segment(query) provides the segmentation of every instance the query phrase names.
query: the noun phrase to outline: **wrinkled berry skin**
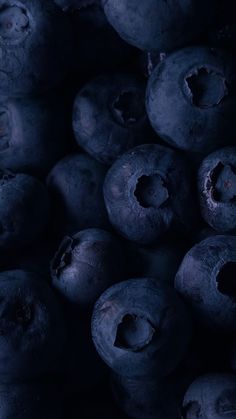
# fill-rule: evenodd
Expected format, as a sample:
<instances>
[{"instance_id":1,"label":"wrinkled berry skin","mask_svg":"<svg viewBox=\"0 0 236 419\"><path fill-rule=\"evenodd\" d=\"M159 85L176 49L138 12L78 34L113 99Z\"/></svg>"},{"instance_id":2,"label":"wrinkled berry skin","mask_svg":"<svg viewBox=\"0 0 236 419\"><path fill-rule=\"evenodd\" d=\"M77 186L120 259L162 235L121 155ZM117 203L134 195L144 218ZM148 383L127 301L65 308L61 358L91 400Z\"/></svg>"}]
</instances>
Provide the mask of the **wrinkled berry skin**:
<instances>
[{"instance_id":1,"label":"wrinkled berry skin","mask_svg":"<svg viewBox=\"0 0 236 419\"><path fill-rule=\"evenodd\" d=\"M236 79L236 69L234 57L227 52L211 48L194 46L177 51L170 55L157 66L150 77L147 89L146 102L147 112L153 128L162 139L173 146L185 150L205 154L215 150L221 146L230 144L235 141L236 129L234 109L236 105L236 96L234 86Z\"/></svg>"},{"instance_id":2,"label":"wrinkled berry skin","mask_svg":"<svg viewBox=\"0 0 236 419\"><path fill-rule=\"evenodd\" d=\"M166 147L153 144L146 144L134 148L123 155L117 160L109 170L105 179L104 186L104 198L110 221L121 235L130 240L143 244L148 244L154 242L171 228L175 230L188 231L189 228L193 228L196 220L196 206L194 202L191 180L191 175L184 159L176 152Z\"/></svg>"},{"instance_id":3,"label":"wrinkled berry skin","mask_svg":"<svg viewBox=\"0 0 236 419\"><path fill-rule=\"evenodd\" d=\"M29 95L41 92L54 86L64 78L71 66L72 52L72 35L69 23L66 16L51 0L26 0L13 2L9 0L0 0L0 95L20 96Z\"/></svg>"},{"instance_id":4,"label":"wrinkled berry skin","mask_svg":"<svg viewBox=\"0 0 236 419\"><path fill-rule=\"evenodd\" d=\"M236 375L232 374L219 374L209 374L201 376L194 381L190 386L185 395L183 403L183 410L182 414L184 419L193 418L217 419L221 419L225 418L234 419L236 415Z\"/></svg>"},{"instance_id":5,"label":"wrinkled berry skin","mask_svg":"<svg viewBox=\"0 0 236 419\"><path fill-rule=\"evenodd\" d=\"M198 186L200 203L202 216L209 225L220 233L225 233L236 230L236 158L236 147L228 147L216 151L205 158L200 167L198 175Z\"/></svg>"},{"instance_id":6,"label":"wrinkled berry skin","mask_svg":"<svg viewBox=\"0 0 236 419\"><path fill-rule=\"evenodd\" d=\"M137 145L146 142L148 134L148 125L145 107L145 82L134 75L122 74L111 74L99 76L84 86L78 93L74 103L73 120L73 124L74 132L77 143L96 159L102 163L110 165L122 154L129 149Z\"/></svg>"},{"instance_id":7,"label":"wrinkled berry skin","mask_svg":"<svg viewBox=\"0 0 236 419\"><path fill-rule=\"evenodd\" d=\"M182 401L182 397L185 391L185 387L182 385L181 380L175 380L171 377L167 377L161 380L137 380L119 375L113 373L111 379L112 391L114 399L119 407L129 418L138 419L179 419L179 412Z\"/></svg>"},{"instance_id":8,"label":"wrinkled berry skin","mask_svg":"<svg viewBox=\"0 0 236 419\"><path fill-rule=\"evenodd\" d=\"M49 218L49 211L50 207L48 194L46 189L40 181L30 175L20 174L14 174L10 172L5 172L0 170L0 248L6 250L28 244L39 236L44 230L47 225Z\"/></svg>"},{"instance_id":9,"label":"wrinkled berry skin","mask_svg":"<svg viewBox=\"0 0 236 419\"><path fill-rule=\"evenodd\" d=\"M209 328L219 332L232 333L236 331L236 302L235 298L236 294L235 282L236 262L236 236L212 236L195 245L185 256L175 278L175 286L177 290L189 304L193 311L197 320Z\"/></svg>"},{"instance_id":10,"label":"wrinkled berry skin","mask_svg":"<svg viewBox=\"0 0 236 419\"><path fill-rule=\"evenodd\" d=\"M46 175L52 167L66 152L66 141L68 133L68 126L66 116L65 108L56 96L49 96L34 98L14 98L0 98L0 165L1 169L5 169L32 174L38 176Z\"/></svg>"},{"instance_id":11,"label":"wrinkled berry skin","mask_svg":"<svg viewBox=\"0 0 236 419\"><path fill-rule=\"evenodd\" d=\"M106 228L108 224L108 220L103 195L103 184L106 172L106 168L88 155L84 154L74 154L66 157L57 163L49 174L47 180L47 185L53 201L55 209L55 222L57 233L66 234L72 234L80 230L88 228Z\"/></svg>"},{"instance_id":12,"label":"wrinkled berry skin","mask_svg":"<svg viewBox=\"0 0 236 419\"><path fill-rule=\"evenodd\" d=\"M92 320L92 335L95 346L99 354L104 361L117 374L136 379L151 379L151 377L159 377L167 375L177 366L185 354L191 334L191 323L190 318L182 302L174 290L153 279L131 279L114 285L104 292L95 305Z\"/></svg>"},{"instance_id":13,"label":"wrinkled berry skin","mask_svg":"<svg viewBox=\"0 0 236 419\"><path fill-rule=\"evenodd\" d=\"M63 239L51 263L51 273L53 286L65 297L65 299L82 307L91 307L104 290L116 282L124 275L124 256L120 242L111 234L101 229L87 229L79 232L71 237L67 236Z\"/></svg>"},{"instance_id":14,"label":"wrinkled berry skin","mask_svg":"<svg viewBox=\"0 0 236 419\"><path fill-rule=\"evenodd\" d=\"M207 28L212 16L213 9L211 0L206 2L199 0L147 0L142 2L135 0L102 0L103 7L108 20L124 40L140 49L166 51L172 50L190 43L195 39Z\"/></svg>"},{"instance_id":15,"label":"wrinkled berry skin","mask_svg":"<svg viewBox=\"0 0 236 419\"><path fill-rule=\"evenodd\" d=\"M41 277L35 273L18 270L0 272L1 297L0 304L0 328L1 332L0 337L0 366L1 382L11 382L15 380L22 380L41 376L49 371L53 371L58 365L65 343L65 326L60 306L49 287Z\"/></svg>"},{"instance_id":16,"label":"wrinkled berry skin","mask_svg":"<svg viewBox=\"0 0 236 419\"><path fill-rule=\"evenodd\" d=\"M38 382L22 383L12 384L0 384L0 415L1 419L8 419L12 418L23 419L62 419L62 398L57 396L59 395L57 386L43 382Z\"/></svg>"}]
</instances>

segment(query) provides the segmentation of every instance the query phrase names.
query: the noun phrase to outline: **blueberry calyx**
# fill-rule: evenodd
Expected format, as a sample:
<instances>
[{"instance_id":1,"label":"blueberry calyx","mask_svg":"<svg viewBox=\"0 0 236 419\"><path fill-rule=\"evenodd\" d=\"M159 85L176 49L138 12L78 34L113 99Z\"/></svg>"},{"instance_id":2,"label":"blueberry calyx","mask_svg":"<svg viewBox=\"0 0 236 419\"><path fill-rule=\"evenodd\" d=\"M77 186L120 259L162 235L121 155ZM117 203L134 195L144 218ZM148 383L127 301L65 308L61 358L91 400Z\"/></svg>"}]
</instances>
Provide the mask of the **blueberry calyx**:
<instances>
[{"instance_id":1,"label":"blueberry calyx","mask_svg":"<svg viewBox=\"0 0 236 419\"><path fill-rule=\"evenodd\" d=\"M188 89L188 95L190 98L193 105L202 109L206 108L210 108L219 105L222 101L228 94L227 84L225 79L222 75L218 73L213 70L203 66L196 69L188 75L185 79Z\"/></svg>"},{"instance_id":2,"label":"blueberry calyx","mask_svg":"<svg viewBox=\"0 0 236 419\"><path fill-rule=\"evenodd\" d=\"M144 101L142 92L137 91L124 91L117 97L116 97L112 104L112 112L114 117L119 124L126 125L130 126L140 121L144 117L145 113Z\"/></svg>"},{"instance_id":3,"label":"blueberry calyx","mask_svg":"<svg viewBox=\"0 0 236 419\"><path fill-rule=\"evenodd\" d=\"M235 280L236 276L236 262L226 262L221 268L216 278L218 291L222 294L228 296L234 300L236 299L236 284Z\"/></svg>"},{"instance_id":4,"label":"blueberry calyx","mask_svg":"<svg viewBox=\"0 0 236 419\"><path fill-rule=\"evenodd\" d=\"M157 208L161 208L165 204L169 197L169 194L166 182L161 175L156 173L151 175L144 175L139 178L137 182L136 188L134 193L137 200L140 205L144 208L151 208L149 207Z\"/></svg>"},{"instance_id":5,"label":"blueberry calyx","mask_svg":"<svg viewBox=\"0 0 236 419\"><path fill-rule=\"evenodd\" d=\"M224 165L223 163L219 162L213 170L211 174L212 186L212 194L215 201L226 203L230 202L234 202L236 198L236 170L232 165L228 164Z\"/></svg>"},{"instance_id":6,"label":"blueberry calyx","mask_svg":"<svg viewBox=\"0 0 236 419\"><path fill-rule=\"evenodd\" d=\"M11 131L11 127L9 115L6 109L2 108L2 110L0 107L0 151L2 151L8 148L9 148L9 143Z\"/></svg>"},{"instance_id":7,"label":"blueberry calyx","mask_svg":"<svg viewBox=\"0 0 236 419\"><path fill-rule=\"evenodd\" d=\"M27 11L23 5L7 3L0 7L0 41L11 42L22 40L28 33L30 26L30 22Z\"/></svg>"},{"instance_id":8,"label":"blueberry calyx","mask_svg":"<svg viewBox=\"0 0 236 419\"><path fill-rule=\"evenodd\" d=\"M155 329L148 319L142 316L134 314L125 314L122 319L120 323L118 324L115 342L115 346L119 348L135 352L143 349L150 344L156 331Z\"/></svg>"},{"instance_id":9,"label":"blueberry calyx","mask_svg":"<svg viewBox=\"0 0 236 419\"><path fill-rule=\"evenodd\" d=\"M77 244L78 242L79 241L69 236L65 236L61 244L52 261L51 268L52 266L52 274L59 279L61 273L65 268L67 266L71 263L72 252L74 248Z\"/></svg>"}]
</instances>

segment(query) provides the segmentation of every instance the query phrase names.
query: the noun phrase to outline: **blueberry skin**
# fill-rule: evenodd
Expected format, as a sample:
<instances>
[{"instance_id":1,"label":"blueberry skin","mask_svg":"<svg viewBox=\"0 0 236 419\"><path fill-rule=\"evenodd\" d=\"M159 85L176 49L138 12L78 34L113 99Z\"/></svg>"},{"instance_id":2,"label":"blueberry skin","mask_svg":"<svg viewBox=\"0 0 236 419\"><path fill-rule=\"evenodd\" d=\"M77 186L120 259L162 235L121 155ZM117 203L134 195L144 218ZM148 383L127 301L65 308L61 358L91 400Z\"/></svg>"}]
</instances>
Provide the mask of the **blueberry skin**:
<instances>
[{"instance_id":1,"label":"blueberry skin","mask_svg":"<svg viewBox=\"0 0 236 419\"><path fill-rule=\"evenodd\" d=\"M194 226L196 219L196 207L194 200L191 182L191 174L184 159L176 152L168 148L154 144L146 144L134 148L123 155L117 160L109 170L105 179L104 186L104 198L110 221L120 234L126 238L133 241L144 244L148 244L154 242L171 228L175 230L187 231Z\"/></svg>"},{"instance_id":2,"label":"blueberry skin","mask_svg":"<svg viewBox=\"0 0 236 419\"><path fill-rule=\"evenodd\" d=\"M165 51L172 50L190 43L200 35L207 27L213 16L213 12L212 1L180 0L147 0L144 2L134 0L102 0L103 7L108 20L123 39L132 45L144 50L154 50Z\"/></svg>"},{"instance_id":3,"label":"blueberry skin","mask_svg":"<svg viewBox=\"0 0 236 419\"><path fill-rule=\"evenodd\" d=\"M54 295L46 283L41 278L41 276L35 273L18 270L0 272L0 285L1 283L0 300L0 366L1 382L11 382L28 379L41 376L47 372L57 369L65 344L65 325L60 306Z\"/></svg>"},{"instance_id":4,"label":"blueberry skin","mask_svg":"<svg viewBox=\"0 0 236 419\"><path fill-rule=\"evenodd\" d=\"M22 174L14 174L10 172L5 172L0 170L0 248L6 250L28 244L38 237L45 229L49 220L50 207L48 194L44 185L38 180L30 175Z\"/></svg>"},{"instance_id":5,"label":"blueberry skin","mask_svg":"<svg viewBox=\"0 0 236 419\"><path fill-rule=\"evenodd\" d=\"M148 134L148 124L145 106L145 82L140 78L134 75L126 74L108 74L99 76L84 86L77 95L74 103L73 120L73 124L74 132L77 143L96 159L102 163L110 165L122 154L129 149L142 143L146 142Z\"/></svg>"},{"instance_id":6,"label":"blueberry skin","mask_svg":"<svg viewBox=\"0 0 236 419\"><path fill-rule=\"evenodd\" d=\"M104 292L95 305L92 317L92 335L95 346L99 354L104 361L113 371L120 375L136 379L149 379L168 375L178 364L184 356L191 336L191 323L190 318L182 302L173 289L154 279L141 278L128 280L114 285Z\"/></svg>"},{"instance_id":7,"label":"blueberry skin","mask_svg":"<svg viewBox=\"0 0 236 419\"><path fill-rule=\"evenodd\" d=\"M111 379L112 391L114 399L119 407L129 418L138 419L180 419L179 413L183 395L185 391L180 380L176 381L169 377L161 380L153 380L143 381L125 377L113 373Z\"/></svg>"},{"instance_id":8,"label":"blueberry skin","mask_svg":"<svg viewBox=\"0 0 236 419\"><path fill-rule=\"evenodd\" d=\"M236 416L236 375L232 374L219 374L209 374L201 376L194 381L186 392L183 403L183 419L191 419L203 417L206 419L222 419L226 417L234 419Z\"/></svg>"},{"instance_id":9,"label":"blueberry skin","mask_svg":"<svg viewBox=\"0 0 236 419\"><path fill-rule=\"evenodd\" d=\"M73 39L69 20L51 0L26 0L13 3L9 0L0 0L0 54L1 58L0 67L0 95L21 96L35 94L47 90L63 80L70 69L72 61Z\"/></svg>"},{"instance_id":10,"label":"blueberry skin","mask_svg":"<svg viewBox=\"0 0 236 419\"><path fill-rule=\"evenodd\" d=\"M57 233L60 231L63 234L72 234L80 230L88 228L106 228L109 224L102 191L106 170L104 166L86 154L73 154L66 157L57 163L49 174L47 180L48 188L53 200L55 209L55 221Z\"/></svg>"},{"instance_id":11,"label":"blueberry skin","mask_svg":"<svg viewBox=\"0 0 236 419\"><path fill-rule=\"evenodd\" d=\"M0 415L1 419L8 419L12 418L23 419L62 419L62 399L58 397L58 391L57 386L43 382L44 383L34 382L29 383L7 384L0 383Z\"/></svg>"},{"instance_id":12,"label":"blueberry skin","mask_svg":"<svg viewBox=\"0 0 236 419\"><path fill-rule=\"evenodd\" d=\"M103 291L116 282L124 275L124 255L121 244L112 234L100 229L86 229L72 236L66 236L62 241L51 263L51 268L52 284L61 294L66 300L84 308L92 306Z\"/></svg>"},{"instance_id":13,"label":"blueberry skin","mask_svg":"<svg viewBox=\"0 0 236 419\"><path fill-rule=\"evenodd\" d=\"M198 191L202 216L207 223L214 229L221 233L232 232L236 230L236 160L236 147L227 147L216 151L206 157L203 161L199 169L198 176Z\"/></svg>"},{"instance_id":14,"label":"blueberry skin","mask_svg":"<svg viewBox=\"0 0 236 419\"><path fill-rule=\"evenodd\" d=\"M42 97L17 99L11 98L0 98L0 165L1 169L5 169L32 174L38 176L46 175L52 167L65 153L67 149L66 140L68 133L68 129L65 107L55 94Z\"/></svg>"},{"instance_id":15,"label":"blueberry skin","mask_svg":"<svg viewBox=\"0 0 236 419\"><path fill-rule=\"evenodd\" d=\"M212 48L195 46L179 50L168 56L156 67L151 76L148 83L146 97L146 107L151 124L158 135L165 141L175 147L192 152L206 154L222 146L235 142L236 130L234 110L236 105L236 97L233 85L236 80L236 69L234 57L227 52Z\"/></svg>"},{"instance_id":16,"label":"blueberry skin","mask_svg":"<svg viewBox=\"0 0 236 419\"><path fill-rule=\"evenodd\" d=\"M214 236L206 239L195 245L185 256L175 278L175 287L177 290L190 305L195 315L196 319L209 328L219 332L232 333L236 331L236 302L235 297L236 293L235 288L236 256L236 236Z\"/></svg>"}]
</instances>

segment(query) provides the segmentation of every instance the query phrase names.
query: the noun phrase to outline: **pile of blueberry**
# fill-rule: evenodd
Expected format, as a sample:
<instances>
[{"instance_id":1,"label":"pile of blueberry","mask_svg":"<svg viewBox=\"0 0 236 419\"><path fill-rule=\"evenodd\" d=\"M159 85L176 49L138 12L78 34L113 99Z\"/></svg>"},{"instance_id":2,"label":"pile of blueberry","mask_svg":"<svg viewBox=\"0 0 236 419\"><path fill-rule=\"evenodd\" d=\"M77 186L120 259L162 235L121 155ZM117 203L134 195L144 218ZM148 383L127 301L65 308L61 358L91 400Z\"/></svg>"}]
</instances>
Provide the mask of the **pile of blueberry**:
<instances>
[{"instance_id":1,"label":"pile of blueberry","mask_svg":"<svg viewBox=\"0 0 236 419\"><path fill-rule=\"evenodd\" d=\"M236 418L236 58L236 21L233 0L0 0L0 419L205 419Z\"/></svg>"}]
</instances>

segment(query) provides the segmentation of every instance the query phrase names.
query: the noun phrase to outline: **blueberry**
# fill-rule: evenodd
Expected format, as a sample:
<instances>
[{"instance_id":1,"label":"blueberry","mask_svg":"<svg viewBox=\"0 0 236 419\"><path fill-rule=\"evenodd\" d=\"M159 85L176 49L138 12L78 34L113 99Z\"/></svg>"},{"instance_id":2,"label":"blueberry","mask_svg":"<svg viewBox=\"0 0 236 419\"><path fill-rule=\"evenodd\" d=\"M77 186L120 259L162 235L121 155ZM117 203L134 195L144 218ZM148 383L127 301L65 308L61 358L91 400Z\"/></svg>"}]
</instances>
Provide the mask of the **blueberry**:
<instances>
[{"instance_id":1,"label":"blueberry","mask_svg":"<svg viewBox=\"0 0 236 419\"><path fill-rule=\"evenodd\" d=\"M51 263L51 271L53 286L69 301L85 308L92 306L103 291L121 278L124 274L124 254L120 243L113 235L103 230L95 229L86 229L70 237L66 236L61 243Z\"/></svg>"},{"instance_id":2,"label":"blueberry","mask_svg":"<svg viewBox=\"0 0 236 419\"><path fill-rule=\"evenodd\" d=\"M0 94L21 96L40 92L49 88L55 85L63 79L71 67L73 38L68 19L50 0L38 1L40 0L28 0L20 1L0 0Z\"/></svg>"},{"instance_id":3,"label":"blueberry","mask_svg":"<svg viewBox=\"0 0 236 419\"><path fill-rule=\"evenodd\" d=\"M113 74L100 76L84 86L78 93L74 103L73 122L74 132L77 143L96 159L106 164L111 164L123 153L134 146L145 142L148 135L148 126L145 108L145 84L142 79L132 75L124 74Z\"/></svg>"},{"instance_id":4,"label":"blueberry","mask_svg":"<svg viewBox=\"0 0 236 419\"><path fill-rule=\"evenodd\" d=\"M184 356L191 334L191 324L189 316L183 304L173 289L153 279L132 279L114 285L104 292L95 305L92 320L92 335L96 349L101 357L117 374L137 379L164 376L170 373L178 364Z\"/></svg>"},{"instance_id":5,"label":"blueberry","mask_svg":"<svg viewBox=\"0 0 236 419\"><path fill-rule=\"evenodd\" d=\"M204 219L210 226L219 232L224 233L236 230L236 147L227 147L216 151L206 157L203 161L199 170L198 177L198 184L201 212Z\"/></svg>"},{"instance_id":6,"label":"blueberry","mask_svg":"<svg viewBox=\"0 0 236 419\"><path fill-rule=\"evenodd\" d=\"M141 49L165 51L172 50L190 43L200 35L208 26L211 22L214 16L214 5L211 0L206 2L199 0L176 0L146 0L144 3L137 0L120 0L118 3L117 0L102 0L105 13L109 21L114 27L122 38L131 44Z\"/></svg>"},{"instance_id":7,"label":"blueberry","mask_svg":"<svg viewBox=\"0 0 236 419\"><path fill-rule=\"evenodd\" d=\"M181 405L181 397L184 393L183 387L181 381L168 377L161 380L137 380L112 373L112 386L113 396L120 409L124 411L129 418L140 419L178 419Z\"/></svg>"},{"instance_id":8,"label":"blueberry","mask_svg":"<svg viewBox=\"0 0 236 419\"><path fill-rule=\"evenodd\" d=\"M175 286L192 308L198 321L214 330L222 332L235 332L236 328L236 290L235 285L236 263L236 237L232 236L212 236L195 245L185 256L175 278Z\"/></svg>"},{"instance_id":9,"label":"blueberry","mask_svg":"<svg viewBox=\"0 0 236 419\"><path fill-rule=\"evenodd\" d=\"M14 174L8 171L4 171L0 170L0 249L10 249L28 244L42 233L47 225L49 218L49 198L46 189L42 183L32 176L23 174Z\"/></svg>"},{"instance_id":10,"label":"blueberry","mask_svg":"<svg viewBox=\"0 0 236 419\"><path fill-rule=\"evenodd\" d=\"M86 154L74 154L66 157L55 165L48 177L48 187L54 201L56 230L60 230L61 234L72 234L79 230L89 228L107 228L108 222L102 191L104 179L106 172L106 168Z\"/></svg>"},{"instance_id":11,"label":"blueberry","mask_svg":"<svg viewBox=\"0 0 236 419\"><path fill-rule=\"evenodd\" d=\"M57 385L44 382L32 382L28 383L6 384L0 383L0 415L1 419L8 419L12 418L23 419L62 419L62 398L57 396L59 395Z\"/></svg>"},{"instance_id":12,"label":"blueberry","mask_svg":"<svg viewBox=\"0 0 236 419\"><path fill-rule=\"evenodd\" d=\"M206 47L198 47L194 46L177 51L170 55L157 66L150 77L147 89L146 103L148 116L154 129L162 139L171 145L181 149L205 154L230 143L235 141L236 131L234 110L236 105L236 98L234 86L236 79L236 68L233 56L223 51Z\"/></svg>"},{"instance_id":13,"label":"blueberry","mask_svg":"<svg viewBox=\"0 0 236 419\"><path fill-rule=\"evenodd\" d=\"M154 242L171 228L183 232L194 226L196 215L196 206L194 202L190 177L190 172L184 159L177 153L169 148L153 144L146 144L134 148L126 153L117 160L109 170L104 183L104 197L110 221L117 230L121 234L127 239L146 244Z\"/></svg>"},{"instance_id":14,"label":"blueberry","mask_svg":"<svg viewBox=\"0 0 236 419\"><path fill-rule=\"evenodd\" d=\"M62 354L63 349L65 342L65 331L64 320L61 312L61 308L47 284L42 280L40 275L19 270L13 270L0 273L0 282L1 286L0 297L0 366L1 382L5 381L9 382L31 378L39 376L58 367L58 363Z\"/></svg>"},{"instance_id":15,"label":"blueberry","mask_svg":"<svg viewBox=\"0 0 236 419\"><path fill-rule=\"evenodd\" d=\"M0 98L0 165L1 169L9 169L14 171L28 173L36 175L45 175L57 161L63 156L66 150L67 122L65 107L54 94L46 97L14 99Z\"/></svg>"},{"instance_id":16,"label":"blueberry","mask_svg":"<svg viewBox=\"0 0 236 419\"><path fill-rule=\"evenodd\" d=\"M186 392L183 403L183 413L182 417L185 419L193 419L202 418L211 419L236 418L236 375L232 374L219 374L209 374L201 376L194 381Z\"/></svg>"}]
</instances>

